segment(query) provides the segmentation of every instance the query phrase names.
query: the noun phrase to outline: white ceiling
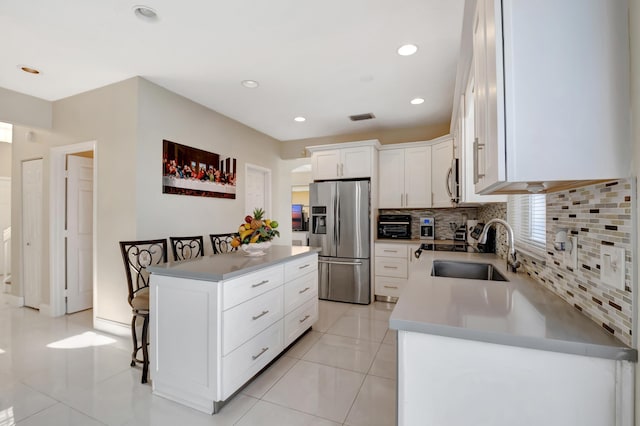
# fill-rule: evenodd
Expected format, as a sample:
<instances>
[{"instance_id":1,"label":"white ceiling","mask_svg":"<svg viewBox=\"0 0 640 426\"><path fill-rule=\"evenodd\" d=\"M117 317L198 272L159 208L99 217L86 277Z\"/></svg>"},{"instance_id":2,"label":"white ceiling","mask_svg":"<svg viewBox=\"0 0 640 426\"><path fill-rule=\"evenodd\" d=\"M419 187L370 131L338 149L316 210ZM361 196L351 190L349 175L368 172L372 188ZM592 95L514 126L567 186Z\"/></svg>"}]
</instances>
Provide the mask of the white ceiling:
<instances>
[{"instance_id":1,"label":"white ceiling","mask_svg":"<svg viewBox=\"0 0 640 426\"><path fill-rule=\"evenodd\" d=\"M144 23L133 14L134 0L1 0L0 5L0 27L2 31L0 70L0 86L51 101L60 99L138 75L280 140L287 140L436 124L448 122L451 114L462 27L464 0L327 0L312 2L301 0L139 0L157 11L160 19L155 23ZM408 57L397 56L396 49L404 43L418 44L418 54ZM350 122L348 115L374 113L377 119L361 122ZM18 64L38 68L42 73L36 76L19 71ZM246 89L239 83L245 79L257 80L261 86L256 89ZM408 102L415 97L425 98L425 104L414 106ZM292 119L300 115L307 117L306 123L296 123Z\"/></svg>"}]
</instances>

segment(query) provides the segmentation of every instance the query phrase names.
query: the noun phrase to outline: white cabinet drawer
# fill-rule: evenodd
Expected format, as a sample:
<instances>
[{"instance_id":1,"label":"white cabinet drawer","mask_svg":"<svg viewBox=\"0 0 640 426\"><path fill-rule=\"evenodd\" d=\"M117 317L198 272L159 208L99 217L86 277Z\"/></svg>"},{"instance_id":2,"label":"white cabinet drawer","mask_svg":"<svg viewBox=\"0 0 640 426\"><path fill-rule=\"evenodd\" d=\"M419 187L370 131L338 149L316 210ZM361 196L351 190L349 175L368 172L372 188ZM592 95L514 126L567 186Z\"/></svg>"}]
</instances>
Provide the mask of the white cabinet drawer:
<instances>
[{"instance_id":1,"label":"white cabinet drawer","mask_svg":"<svg viewBox=\"0 0 640 426\"><path fill-rule=\"evenodd\" d=\"M317 271L318 255L314 253L313 255L302 257L286 263L284 266L284 281L287 282L291 280L295 279L311 271Z\"/></svg>"},{"instance_id":2,"label":"white cabinet drawer","mask_svg":"<svg viewBox=\"0 0 640 426\"><path fill-rule=\"evenodd\" d=\"M403 244L385 244L375 243L375 256L388 257L403 258L407 258L407 246Z\"/></svg>"},{"instance_id":3,"label":"white cabinet drawer","mask_svg":"<svg viewBox=\"0 0 640 426\"><path fill-rule=\"evenodd\" d=\"M316 322L318 318L318 302L317 298L313 298L292 312L286 315L284 319L284 346L286 347L290 344L306 330Z\"/></svg>"},{"instance_id":4,"label":"white cabinet drawer","mask_svg":"<svg viewBox=\"0 0 640 426\"><path fill-rule=\"evenodd\" d=\"M399 297L405 287L407 283L407 279L401 278L378 276L376 274L375 281L375 294L381 296L395 297Z\"/></svg>"},{"instance_id":5,"label":"white cabinet drawer","mask_svg":"<svg viewBox=\"0 0 640 426\"><path fill-rule=\"evenodd\" d=\"M284 285L284 312L288 313L295 309L311 298L317 298L318 290L318 275L317 271L312 271Z\"/></svg>"},{"instance_id":6,"label":"white cabinet drawer","mask_svg":"<svg viewBox=\"0 0 640 426\"><path fill-rule=\"evenodd\" d=\"M404 278L406 279L408 275L408 262L406 258L390 258L376 257L375 264L375 275L390 277Z\"/></svg>"},{"instance_id":7,"label":"white cabinet drawer","mask_svg":"<svg viewBox=\"0 0 640 426\"><path fill-rule=\"evenodd\" d=\"M281 319L258 335L244 344L228 355L222 358L222 400L226 399L230 396L242 385L259 371L280 353L284 347L283 344L283 320Z\"/></svg>"},{"instance_id":8,"label":"white cabinet drawer","mask_svg":"<svg viewBox=\"0 0 640 426\"><path fill-rule=\"evenodd\" d=\"M238 277L224 282L223 287L223 310L226 310L243 302L266 292L282 284L284 281L283 265L276 265L276 266Z\"/></svg>"},{"instance_id":9,"label":"white cabinet drawer","mask_svg":"<svg viewBox=\"0 0 640 426\"><path fill-rule=\"evenodd\" d=\"M283 307L283 288L281 286L224 312L222 320L223 324L223 356L227 354L266 328L274 322L282 318L284 314Z\"/></svg>"}]
</instances>

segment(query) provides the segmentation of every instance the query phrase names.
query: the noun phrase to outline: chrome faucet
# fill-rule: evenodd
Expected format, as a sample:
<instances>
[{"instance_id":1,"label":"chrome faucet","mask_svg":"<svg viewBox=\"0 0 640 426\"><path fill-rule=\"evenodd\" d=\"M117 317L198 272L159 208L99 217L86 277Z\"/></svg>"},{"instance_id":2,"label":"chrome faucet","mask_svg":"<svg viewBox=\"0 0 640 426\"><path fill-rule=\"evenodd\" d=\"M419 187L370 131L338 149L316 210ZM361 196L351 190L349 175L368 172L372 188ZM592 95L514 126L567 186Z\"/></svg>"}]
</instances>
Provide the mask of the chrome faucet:
<instances>
[{"instance_id":1,"label":"chrome faucet","mask_svg":"<svg viewBox=\"0 0 640 426\"><path fill-rule=\"evenodd\" d=\"M507 256L507 270L511 272L517 272L517 268L522 264L517 260L517 256L515 246L514 232L509 223L502 219L494 218L487 222L478 239L478 243L482 244L486 243L488 231L491 225L498 224L502 224L507 231L508 237L509 252Z\"/></svg>"}]
</instances>

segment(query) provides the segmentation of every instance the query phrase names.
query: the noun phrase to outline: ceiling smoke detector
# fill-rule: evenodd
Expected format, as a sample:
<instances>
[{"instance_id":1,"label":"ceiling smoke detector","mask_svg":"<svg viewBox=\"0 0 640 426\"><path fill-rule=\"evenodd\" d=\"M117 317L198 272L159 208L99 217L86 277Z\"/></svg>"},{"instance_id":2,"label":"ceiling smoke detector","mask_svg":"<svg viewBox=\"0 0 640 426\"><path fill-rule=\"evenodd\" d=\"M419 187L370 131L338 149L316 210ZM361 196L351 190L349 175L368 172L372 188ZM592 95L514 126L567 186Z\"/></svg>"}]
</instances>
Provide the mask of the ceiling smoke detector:
<instances>
[{"instance_id":1,"label":"ceiling smoke detector","mask_svg":"<svg viewBox=\"0 0 640 426\"><path fill-rule=\"evenodd\" d=\"M353 121L360 121L367 120L375 118L375 115L372 113L364 113L366 114L361 114L349 116L350 120Z\"/></svg>"},{"instance_id":2,"label":"ceiling smoke detector","mask_svg":"<svg viewBox=\"0 0 640 426\"><path fill-rule=\"evenodd\" d=\"M157 22L159 18L156 12L153 8L143 5L135 5L133 9L135 16L142 20L146 22Z\"/></svg>"}]
</instances>

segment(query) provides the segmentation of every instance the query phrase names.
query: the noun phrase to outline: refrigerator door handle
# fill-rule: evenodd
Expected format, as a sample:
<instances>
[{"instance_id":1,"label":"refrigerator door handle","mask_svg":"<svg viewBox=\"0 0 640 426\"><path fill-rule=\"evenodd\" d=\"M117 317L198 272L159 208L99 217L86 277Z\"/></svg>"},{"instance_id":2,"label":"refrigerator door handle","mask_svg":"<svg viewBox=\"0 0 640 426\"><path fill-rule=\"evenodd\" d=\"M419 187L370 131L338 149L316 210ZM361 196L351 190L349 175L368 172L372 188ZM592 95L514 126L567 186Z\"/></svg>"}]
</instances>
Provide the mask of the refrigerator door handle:
<instances>
[{"instance_id":1,"label":"refrigerator door handle","mask_svg":"<svg viewBox=\"0 0 640 426\"><path fill-rule=\"evenodd\" d=\"M318 263L330 264L347 265L361 265L364 263L360 262L352 262L334 261L322 260L318 260Z\"/></svg>"},{"instance_id":2,"label":"refrigerator door handle","mask_svg":"<svg viewBox=\"0 0 640 426\"><path fill-rule=\"evenodd\" d=\"M340 237L341 229L340 216L340 192L339 187L340 186L336 185L336 211L335 220L336 240L335 238L336 243L336 247L340 247Z\"/></svg>"}]
</instances>

